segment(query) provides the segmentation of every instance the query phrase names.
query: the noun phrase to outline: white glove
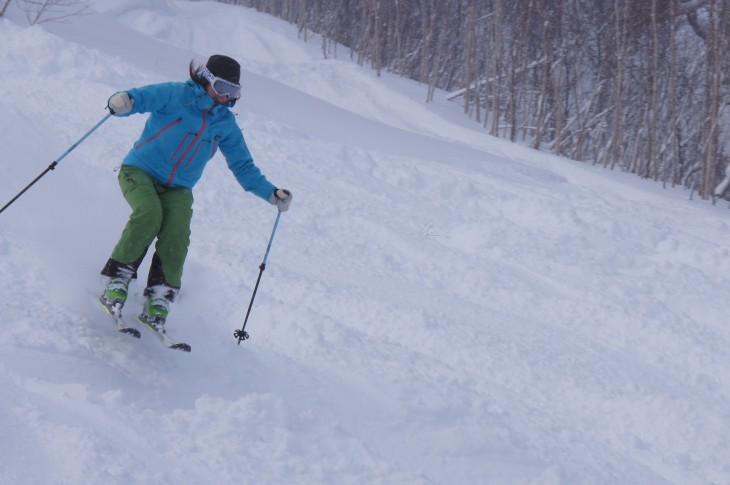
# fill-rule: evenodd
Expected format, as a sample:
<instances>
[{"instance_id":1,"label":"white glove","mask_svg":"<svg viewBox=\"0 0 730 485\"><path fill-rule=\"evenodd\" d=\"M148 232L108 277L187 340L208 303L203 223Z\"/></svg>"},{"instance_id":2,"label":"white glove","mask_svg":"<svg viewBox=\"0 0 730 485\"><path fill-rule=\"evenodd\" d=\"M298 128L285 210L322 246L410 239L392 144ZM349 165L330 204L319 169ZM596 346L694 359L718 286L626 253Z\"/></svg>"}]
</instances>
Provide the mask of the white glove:
<instances>
[{"instance_id":1,"label":"white glove","mask_svg":"<svg viewBox=\"0 0 730 485\"><path fill-rule=\"evenodd\" d=\"M111 96L108 101L108 108L112 114L118 115L122 115L130 113L134 104L134 100L130 98L126 92L120 92Z\"/></svg>"},{"instance_id":2,"label":"white glove","mask_svg":"<svg viewBox=\"0 0 730 485\"><path fill-rule=\"evenodd\" d=\"M268 200L272 205L276 205L280 212L286 212L289 208L293 197L290 191L285 189L275 189L273 193L270 196Z\"/></svg>"}]
</instances>

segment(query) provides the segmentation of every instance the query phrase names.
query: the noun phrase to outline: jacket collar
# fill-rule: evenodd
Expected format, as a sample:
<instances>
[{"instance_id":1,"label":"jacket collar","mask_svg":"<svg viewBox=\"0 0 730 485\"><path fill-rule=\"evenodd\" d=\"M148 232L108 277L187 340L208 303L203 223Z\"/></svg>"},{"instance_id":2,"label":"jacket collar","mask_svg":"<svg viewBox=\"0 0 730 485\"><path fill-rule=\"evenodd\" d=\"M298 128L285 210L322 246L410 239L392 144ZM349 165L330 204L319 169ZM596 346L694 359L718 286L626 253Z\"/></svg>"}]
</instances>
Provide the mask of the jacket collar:
<instances>
[{"instance_id":1,"label":"jacket collar","mask_svg":"<svg viewBox=\"0 0 730 485\"><path fill-rule=\"evenodd\" d=\"M202 111L206 110L210 113L214 114L218 114L224 107L228 107L232 103L228 103L225 105L216 104L214 100L209 96L205 88L190 79L185 82L193 89L194 97L193 105Z\"/></svg>"}]
</instances>

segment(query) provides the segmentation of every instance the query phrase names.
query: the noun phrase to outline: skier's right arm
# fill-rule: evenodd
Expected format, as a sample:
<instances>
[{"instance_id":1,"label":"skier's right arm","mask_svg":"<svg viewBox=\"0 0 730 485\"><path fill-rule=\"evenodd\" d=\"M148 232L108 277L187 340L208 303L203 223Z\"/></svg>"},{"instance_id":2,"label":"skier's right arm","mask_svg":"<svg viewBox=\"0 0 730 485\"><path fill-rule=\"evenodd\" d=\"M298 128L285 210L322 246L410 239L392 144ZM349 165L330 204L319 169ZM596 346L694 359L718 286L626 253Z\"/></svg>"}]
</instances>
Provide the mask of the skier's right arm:
<instances>
[{"instance_id":1,"label":"skier's right arm","mask_svg":"<svg viewBox=\"0 0 730 485\"><path fill-rule=\"evenodd\" d=\"M132 114L157 111L165 107L172 98L175 91L173 83L160 83L131 89L127 91L118 92L111 96L108 101L108 108L113 115L117 116L128 116Z\"/></svg>"}]
</instances>

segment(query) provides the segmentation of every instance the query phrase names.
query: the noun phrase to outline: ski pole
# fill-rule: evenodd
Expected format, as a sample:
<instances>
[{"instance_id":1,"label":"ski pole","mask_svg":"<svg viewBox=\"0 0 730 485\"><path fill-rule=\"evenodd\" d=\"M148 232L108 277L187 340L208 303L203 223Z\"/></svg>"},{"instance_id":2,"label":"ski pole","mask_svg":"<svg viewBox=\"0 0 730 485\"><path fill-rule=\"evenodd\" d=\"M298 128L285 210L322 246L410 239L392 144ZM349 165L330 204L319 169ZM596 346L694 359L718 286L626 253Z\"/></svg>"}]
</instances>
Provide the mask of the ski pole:
<instances>
[{"instance_id":1,"label":"ski pole","mask_svg":"<svg viewBox=\"0 0 730 485\"><path fill-rule=\"evenodd\" d=\"M247 323L258 288L263 272L266 267L266 263L271 247L278 224L282 213L279 210L275 222L267 247L263 260L259 267L260 271L255 286L251 300L249 304L245 319L242 328L239 330L235 330L234 337L238 339L238 345L240 345L241 341L249 338L249 334L244 330Z\"/></svg>"},{"instance_id":2,"label":"ski pole","mask_svg":"<svg viewBox=\"0 0 730 485\"><path fill-rule=\"evenodd\" d=\"M109 113L75 143L61 155L58 159L54 161L39 175L29 184L11 200L0 209L0 214L19 198L48 172L55 169L59 162L64 158L79 145L113 114Z\"/></svg>"}]
</instances>

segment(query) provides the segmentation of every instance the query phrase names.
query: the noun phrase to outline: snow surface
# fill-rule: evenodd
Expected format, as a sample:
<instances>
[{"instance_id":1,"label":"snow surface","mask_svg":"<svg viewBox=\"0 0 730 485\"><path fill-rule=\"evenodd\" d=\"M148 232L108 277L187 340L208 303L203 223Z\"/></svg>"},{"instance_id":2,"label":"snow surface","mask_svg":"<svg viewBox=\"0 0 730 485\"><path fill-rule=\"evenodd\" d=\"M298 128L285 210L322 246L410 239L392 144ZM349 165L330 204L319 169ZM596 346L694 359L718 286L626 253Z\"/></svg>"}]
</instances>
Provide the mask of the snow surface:
<instances>
[{"instance_id":1,"label":"snow surface","mask_svg":"<svg viewBox=\"0 0 730 485\"><path fill-rule=\"evenodd\" d=\"M94 14L28 28L14 4L0 23L0 134L2 145L0 192L3 205L104 116L106 100L115 91L148 83L185 79L190 59L202 63L212 52L233 55L244 65L244 97L235 109L257 163L271 181L294 192L293 208L282 217L248 326L252 338L237 347L232 331L241 326L276 214L271 206L241 190L219 157L212 161L196 191L193 237L182 291L169 320L170 334L193 345L192 354L164 350L146 331L139 342L117 333L88 295L100 291L99 273L129 216L113 171L141 130L145 117L111 118L0 217L0 388L0 482L11 484L230 484L730 484L730 366L728 210L634 177L555 157L490 137L441 94L427 105L425 86L355 65L341 46L336 59L323 59L320 40L299 41L296 27L251 10L216 3L169 0L97 0ZM141 283L136 283L126 312L129 320L141 304Z\"/></svg>"}]
</instances>

